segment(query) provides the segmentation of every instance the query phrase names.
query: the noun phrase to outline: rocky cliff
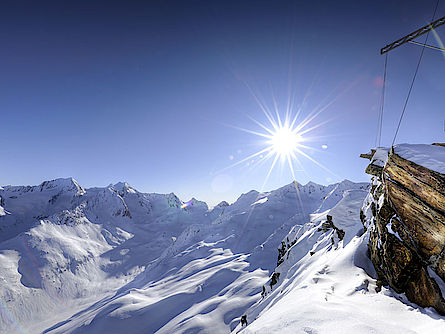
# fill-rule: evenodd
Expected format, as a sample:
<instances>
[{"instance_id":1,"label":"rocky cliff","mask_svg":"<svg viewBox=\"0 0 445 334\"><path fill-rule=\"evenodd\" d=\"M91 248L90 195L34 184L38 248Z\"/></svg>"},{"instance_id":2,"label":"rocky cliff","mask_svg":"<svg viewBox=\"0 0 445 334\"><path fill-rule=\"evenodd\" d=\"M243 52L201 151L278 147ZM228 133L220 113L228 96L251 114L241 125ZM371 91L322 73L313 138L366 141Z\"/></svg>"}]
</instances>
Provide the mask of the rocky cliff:
<instances>
[{"instance_id":1,"label":"rocky cliff","mask_svg":"<svg viewBox=\"0 0 445 334\"><path fill-rule=\"evenodd\" d=\"M366 171L373 176L373 185L361 213L361 218L365 228L370 229L369 254L377 273L377 290L383 285L388 285L398 293L405 293L408 299L423 307L433 307L440 313L445 315L444 283L445 279L445 147L438 145L413 145L404 144L395 146L390 150L379 148L366 157L372 160Z\"/></svg>"}]
</instances>

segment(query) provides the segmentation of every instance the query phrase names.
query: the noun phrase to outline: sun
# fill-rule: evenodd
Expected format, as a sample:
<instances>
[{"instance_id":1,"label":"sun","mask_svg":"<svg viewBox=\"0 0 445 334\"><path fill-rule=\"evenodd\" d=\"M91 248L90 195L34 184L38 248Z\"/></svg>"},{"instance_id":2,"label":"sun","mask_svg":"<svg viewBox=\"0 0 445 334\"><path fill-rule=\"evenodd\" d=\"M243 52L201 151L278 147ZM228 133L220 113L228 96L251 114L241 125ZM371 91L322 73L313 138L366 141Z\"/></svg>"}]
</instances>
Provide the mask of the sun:
<instances>
[{"instance_id":1,"label":"sun","mask_svg":"<svg viewBox=\"0 0 445 334\"><path fill-rule=\"evenodd\" d=\"M288 126L283 126L278 128L271 137L269 143L271 146L271 148L274 152L282 157L286 157L295 151L299 144L302 140L301 136L294 130L293 130Z\"/></svg>"},{"instance_id":2,"label":"sun","mask_svg":"<svg viewBox=\"0 0 445 334\"><path fill-rule=\"evenodd\" d=\"M296 178L295 171L303 169L298 156L303 156L317 163L307 154L302 149L312 149L304 144L308 140L303 136L320 125L309 126L314 116L308 117L298 121L300 112L296 112L293 116L288 110L282 119L277 109L274 115L264 107L262 109L269 124L265 124L249 116L250 119L265 131L261 132L233 126L232 127L263 138L262 144L264 145L263 149L233 164L226 168L230 168L243 163L259 165L266 161L271 160L272 162L264 181L263 188L267 182L272 171L278 162L288 165L294 181Z\"/></svg>"},{"instance_id":3,"label":"sun","mask_svg":"<svg viewBox=\"0 0 445 334\"><path fill-rule=\"evenodd\" d=\"M261 130L248 129L232 125L227 125L233 128L263 138L259 143L263 148L256 152L234 163L218 172L243 164L251 169L268 161L272 161L270 165L261 190L262 191L267 183L271 174L275 167L279 162L282 166L287 165L294 180L296 180L296 172L303 172L308 175L300 159L304 158L338 178L341 178L313 157L314 152L321 151L309 143L319 141L323 138L313 132L329 121L317 122L316 119L323 111L327 109L332 102L327 103L325 106L320 105L308 113L305 117L301 117L302 111L301 107L294 109L294 101L288 100L288 105L281 113L274 98L274 110L269 109L251 90L254 97L265 117L266 122L262 122L248 115L248 116ZM322 150L327 150L327 145L325 144L321 145Z\"/></svg>"}]
</instances>

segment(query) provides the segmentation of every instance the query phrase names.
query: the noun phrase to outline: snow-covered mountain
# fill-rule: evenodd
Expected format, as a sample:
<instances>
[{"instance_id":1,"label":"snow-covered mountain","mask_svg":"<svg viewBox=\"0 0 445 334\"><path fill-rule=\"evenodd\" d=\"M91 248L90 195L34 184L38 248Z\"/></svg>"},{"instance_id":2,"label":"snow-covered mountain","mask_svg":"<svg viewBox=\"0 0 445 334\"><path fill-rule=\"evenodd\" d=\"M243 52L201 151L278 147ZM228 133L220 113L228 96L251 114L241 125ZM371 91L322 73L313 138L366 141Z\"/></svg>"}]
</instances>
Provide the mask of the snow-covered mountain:
<instances>
[{"instance_id":1,"label":"snow-covered mountain","mask_svg":"<svg viewBox=\"0 0 445 334\"><path fill-rule=\"evenodd\" d=\"M251 192L244 194L233 204L222 202L210 211L206 204L195 199L183 202L173 194L142 194L125 182L102 188L83 189L74 179L57 179L32 187L2 186L0 194L0 333L227 333L241 330L240 317L246 314L249 325L244 332L279 333L283 328L294 334L295 327L283 325L282 318L287 311L292 321L301 321L299 330L314 328L306 323L317 320L314 312L328 312L328 302L349 303L347 308L333 307L338 314L326 320L326 329L338 317L345 317L357 307L362 307L362 313L370 312L367 304L376 301L388 308L412 308L416 317L434 317L434 311L420 311L389 297L390 292L377 295L373 291L372 265L365 255L367 234L362 229L359 212L369 184L346 181L328 186L292 183L279 189L265 193ZM374 314L369 315L357 332L366 332ZM443 320L425 322L431 326ZM286 307L292 303L297 304L294 308ZM400 319L409 316L407 310Z\"/></svg>"},{"instance_id":2,"label":"snow-covered mountain","mask_svg":"<svg viewBox=\"0 0 445 334\"><path fill-rule=\"evenodd\" d=\"M331 209L323 213L311 215L311 221L303 225L296 225L283 240L282 261L277 267L267 283L261 298L245 312L248 323L247 328L238 324L233 332L249 334L254 333L399 333L445 333L445 319L432 308L422 308L409 302L405 296L396 293L387 286L377 290L375 270L367 255L368 249L369 232L362 224L357 213L361 206L367 215L371 212L372 195L368 195L363 203L363 192L359 190L345 191L344 197Z\"/></svg>"}]
</instances>

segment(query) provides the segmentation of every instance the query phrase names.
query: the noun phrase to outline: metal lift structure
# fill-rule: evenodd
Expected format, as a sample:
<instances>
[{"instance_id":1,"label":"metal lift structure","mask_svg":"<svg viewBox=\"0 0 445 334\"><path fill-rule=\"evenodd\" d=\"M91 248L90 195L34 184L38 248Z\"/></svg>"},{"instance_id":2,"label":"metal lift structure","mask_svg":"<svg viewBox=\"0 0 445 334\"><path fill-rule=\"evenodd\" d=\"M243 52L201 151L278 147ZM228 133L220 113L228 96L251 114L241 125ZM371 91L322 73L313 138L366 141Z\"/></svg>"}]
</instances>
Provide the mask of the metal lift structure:
<instances>
[{"instance_id":1,"label":"metal lift structure","mask_svg":"<svg viewBox=\"0 0 445 334\"><path fill-rule=\"evenodd\" d=\"M429 32L442 25L445 24L445 16L435 20L434 19L440 0L438 0L436 4L433 16L430 24L428 24L405 36L387 45L380 50L380 54L385 56L385 61L382 92L380 112L378 118L378 125L376 141L376 146L380 146L383 117L384 102L386 81L386 77L388 57L388 52L393 50L398 47L407 43L422 46L422 51L420 55L414 75L412 79L411 83L396 130L391 146L393 146L395 142L408 102L419 68L425 48L429 48L443 52L445 52L445 48L427 44ZM414 40L427 33L424 43L420 43Z\"/></svg>"},{"instance_id":2,"label":"metal lift structure","mask_svg":"<svg viewBox=\"0 0 445 334\"><path fill-rule=\"evenodd\" d=\"M414 44L427 47L433 49L439 50L445 52L445 49L430 45L421 43L413 41L418 37L444 24L445 24L445 16L425 26L403 37L392 43L387 45L380 50L380 54L382 55L408 42Z\"/></svg>"}]
</instances>

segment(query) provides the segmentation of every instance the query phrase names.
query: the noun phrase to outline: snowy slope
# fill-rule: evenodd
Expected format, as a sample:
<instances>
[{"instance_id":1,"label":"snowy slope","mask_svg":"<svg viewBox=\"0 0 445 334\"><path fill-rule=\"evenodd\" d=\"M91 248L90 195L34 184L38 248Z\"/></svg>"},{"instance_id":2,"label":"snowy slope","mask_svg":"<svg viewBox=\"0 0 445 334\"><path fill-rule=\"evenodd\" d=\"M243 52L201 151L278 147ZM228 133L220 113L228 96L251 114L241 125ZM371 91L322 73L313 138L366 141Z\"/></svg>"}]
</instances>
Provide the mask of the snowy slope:
<instances>
[{"instance_id":1,"label":"snowy slope","mask_svg":"<svg viewBox=\"0 0 445 334\"><path fill-rule=\"evenodd\" d=\"M58 179L33 187L4 186L0 191L4 215L0 216L0 308L0 332L5 333L65 333L130 332L134 333L210 332L228 332L236 326L245 310L257 301L262 288L276 264L278 244L295 225L308 222L311 213L329 209L342 199L345 190L365 188L367 184L355 184L349 181L325 187L311 183L304 186L294 183L268 193L249 192L243 195L233 204L222 203L209 212L205 203L193 199L184 203L173 194L142 194L124 182L102 188L83 189L74 179Z\"/></svg>"},{"instance_id":2,"label":"snowy slope","mask_svg":"<svg viewBox=\"0 0 445 334\"><path fill-rule=\"evenodd\" d=\"M362 205L365 192L358 190L346 192L344 198L330 210L320 215L312 216L311 223L295 227L284 240L292 241L286 253L284 262L274 271L281 274L276 285L270 286L270 280L266 286L266 295L250 308L246 313L249 324L246 328L238 325L234 332L249 333L445 333L445 320L432 309L424 309L409 303L405 297L385 288L379 293L375 292L376 285L374 269L366 254L369 235L364 230L357 213ZM346 233L341 241L334 229L323 230L323 225L326 221L327 214L331 215L334 225ZM364 204L365 213L370 210L370 202L367 197Z\"/></svg>"},{"instance_id":3,"label":"snowy slope","mask_svg":"<svg viewBox=\"0 0 445 334\"><path fill-rule=\"evenodd\" d=\"M268 193L248 192L231 205L223 202L210 211L206 204L195 199L184 203L173 194L143 194L124 182L102 188L84 189L72 179L59 179L34 187L4 187L0 189L2 213L0 217L0 301L0 333L225 333L242 331L246 333L442 333L445 329L444 320L432 310L420 308L407 302L404 297L384 288L381 293L376 293L373 267L366 255L368 237L359 219L359 212L367 192L367 184L356 184L346 180L338 184L327 186L293 183ZM241 315L247 315L248 327L240 327ZM332 216L333 227L327 223L327 215ZM271 277L278 275L277 282L271 286ZM282 253L277 267L278 246ZM365 199L364 211L370 210Z\"/></svg>"},{"instance_id":4,"label":"snowy slope","mask_svg":"<svg viewBox=\"0 0 445 334\"><path fill-rule=\"evenodd\" d=\"M120 185L84 190L72 179L59 179L34 187L4 187L0 192L9 214L0 219L2 240L11 237L0 244L0 280L4 282L0 291L2 306L9 311L0 313L1 329L10 332L9 326L24 323L33 333L33 326L45 326L53 310L70 312L112 292L132 279L152 260L156 258L173 242L173 238L181 233L196 217L204 219L202 207L179 210L181 203L174 195L141 194Z\"/></svg>"}]
</instances>

